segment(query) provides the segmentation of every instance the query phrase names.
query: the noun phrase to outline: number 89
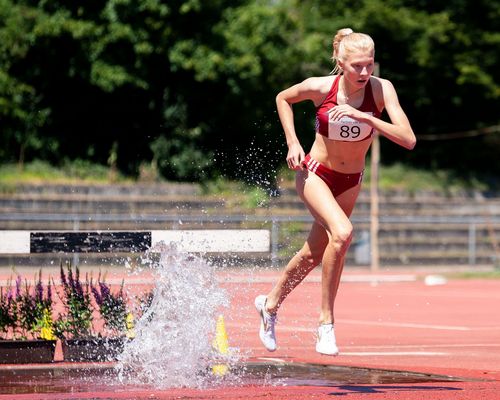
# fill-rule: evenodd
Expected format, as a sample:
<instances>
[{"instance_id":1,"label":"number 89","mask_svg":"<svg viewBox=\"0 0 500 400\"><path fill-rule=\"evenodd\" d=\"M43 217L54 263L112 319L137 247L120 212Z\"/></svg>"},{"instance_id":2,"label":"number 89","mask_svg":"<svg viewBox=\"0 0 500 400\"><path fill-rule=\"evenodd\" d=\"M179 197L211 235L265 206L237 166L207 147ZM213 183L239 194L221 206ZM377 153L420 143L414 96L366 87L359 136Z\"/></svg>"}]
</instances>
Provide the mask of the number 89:
<instances>
[{"instance_id":1,"label":"number 89","mask_svg":"<svg viewBox=\"0 0 500 400\"><path fill-rule=\"evenodd\" d=\"M341 129L340 136L343 138L350 138L348 137L357 138L360 134L360 127L355 125L354 125L350 127L342 124Z\"/></svg>"}]
</instances>

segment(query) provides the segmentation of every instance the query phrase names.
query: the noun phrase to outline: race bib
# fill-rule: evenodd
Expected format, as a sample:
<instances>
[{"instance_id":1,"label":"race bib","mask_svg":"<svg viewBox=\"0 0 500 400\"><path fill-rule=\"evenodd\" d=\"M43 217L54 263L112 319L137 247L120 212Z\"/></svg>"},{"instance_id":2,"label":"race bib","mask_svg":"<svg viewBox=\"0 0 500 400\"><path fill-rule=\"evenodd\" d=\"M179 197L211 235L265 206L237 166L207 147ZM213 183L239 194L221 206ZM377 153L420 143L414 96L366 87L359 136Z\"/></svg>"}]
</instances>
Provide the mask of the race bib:
<instances>
[{"instance_id":1,"label":"race bib","mask_svg":"<svg viewBox=\"0 0 500 400\"><path fill-rule=\"evenodd\" d=\"M349 117L342 117L342 119L335 121L328 121L328 138L332 140L343 141L360 141L365 139L370 136L372 131L372 127L365 123L356 120ZM373 115L373 113L369 112L367 114Z\"/></svg>"}]
</instances>

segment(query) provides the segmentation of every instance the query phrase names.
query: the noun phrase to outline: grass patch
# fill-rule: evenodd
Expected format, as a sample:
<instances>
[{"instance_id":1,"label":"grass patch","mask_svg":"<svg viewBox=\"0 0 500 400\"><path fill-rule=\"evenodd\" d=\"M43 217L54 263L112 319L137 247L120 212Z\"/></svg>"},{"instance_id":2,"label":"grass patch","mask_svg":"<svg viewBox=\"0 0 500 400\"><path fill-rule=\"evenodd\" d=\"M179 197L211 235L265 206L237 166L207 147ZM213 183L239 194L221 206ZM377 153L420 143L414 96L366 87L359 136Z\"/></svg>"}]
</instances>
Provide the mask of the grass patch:
<instances>
[{"instance_id":1,"label":"grass patch","mask_svg":"<svg viewBox=\"0 0 500 400\"><path fill-rule=\"evenodd\" d=\"M206 181L201 183L201 190L204 195L221 195L221 196L234 194L239 193L246 190L245 185L242 183L235 181L233 181L219 177L212 180Z\"/></svg>"},{"instance_id":2,"label":"grass patch","mask_svg":"<svg viewBox=\"0 0 500 400\"><path fill-rule=\"evenodd\" d=\"M426 170L413 168L399 163L388 166L381 166L379 176L379 187L383 190L404 190L413 193L420 191L428 191L439 192L445 194L452 194L456 192L474 190L486 190L487 186L474 179L470 180L459 177L453 171L443 170ZM370 168L366 169L365 182L369 182L371 173Z\"/></svg>"},{"instance_id":3,"label":"grass patch","mask_svg":"<svg viewBox=\"0 0 500 400\"><path fill-rule=\"evenodd\" d=\"M206 195L214 195L218 197L222 197L234 203L234 205L249 209L263 208L269 206L270 197L269 193L264 189L256 185L252 185L241 182L222 179L221 177L214 180L205 182L202 183L202 193Z\"/></svg>"},{"instance_id":4,"label":"grass patch","mask_svg":"<svg viewBox=\"0 0 500 400\"><path fill-rule=\"evenodd\" d=\"M498 267L493 270L489 271L475 271L471 270L462 272L452 273L448 276L452 279L500 279L500 267Z\"/></svg>"},{"instance_id":5,"label":"grass patch","mask_svg":"<svg viewBox=\"0 0 500 400\"><path fill-rule=\"evenodd\" d=\"M60 167L56 167L47 162L37 160L29 163L26 163L22 169L16 164L5 164L0 166L0 186L3 188L14 187L20 184L32 184L55 183L67 184L82 183L99 183L104 184L113 181L123 182L131 180L108 167L83 160L64 161Z\"/></svg>"}]
</instances>

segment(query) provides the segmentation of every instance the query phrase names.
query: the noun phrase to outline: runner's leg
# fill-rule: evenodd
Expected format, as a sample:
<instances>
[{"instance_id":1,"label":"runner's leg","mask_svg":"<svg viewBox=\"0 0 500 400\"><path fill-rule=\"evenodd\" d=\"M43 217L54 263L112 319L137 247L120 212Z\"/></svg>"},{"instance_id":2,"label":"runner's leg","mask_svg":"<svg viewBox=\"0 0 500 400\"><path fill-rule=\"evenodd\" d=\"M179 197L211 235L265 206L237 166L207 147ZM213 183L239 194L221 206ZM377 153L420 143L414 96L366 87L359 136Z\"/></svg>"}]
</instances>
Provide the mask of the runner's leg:
<instances>
[{"instance_id":1,"label":"runner's leg","mask_svg":"<svg viewBox=\"0 0 500 400\"><path fill-rule=\"evenodd\" d=\"M344 255L347 250L351 235L352 227L345 213L333 196L326 183L314 174L307 171L299 171L297 175L297 190L300 196L311 212L315 219L308 238L304 245L286 266L279 280L267 297L266 309L274 314L288 294L304 279L306 275L321 262L327 266L323 268L322 288L323 288L321 320L333 319L333 304L342 271ZM342 204L349 216L350 215L360 187L355 187L342 194ZM334 241L329 229L334 233ZM346 232L343 236L337 232ZM335 222L340 219L340 223Z\"/></svg>"}]
</instances>

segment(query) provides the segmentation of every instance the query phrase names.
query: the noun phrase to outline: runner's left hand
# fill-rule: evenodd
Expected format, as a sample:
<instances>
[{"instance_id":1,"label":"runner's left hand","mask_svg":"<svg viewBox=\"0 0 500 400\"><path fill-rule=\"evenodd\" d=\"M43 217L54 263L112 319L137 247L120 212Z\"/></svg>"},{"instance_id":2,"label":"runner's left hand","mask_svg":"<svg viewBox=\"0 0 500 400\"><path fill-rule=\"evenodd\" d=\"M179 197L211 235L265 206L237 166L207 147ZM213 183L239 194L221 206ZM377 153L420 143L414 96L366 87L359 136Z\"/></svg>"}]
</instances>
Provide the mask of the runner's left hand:
<instances>
[{"instance_id":1,"label":"runner's left hand","mask_svg":"<svg viewBox=\"0 0 500 400\"><path fill-rule=\"evenodd\" d=\"M366 117L366 113L362 112L347 104L344 104L335 106L328 111L330 121L338 121L344 117L349 117L359 121L363 121Z\"/></svg>"}]
</instances>

